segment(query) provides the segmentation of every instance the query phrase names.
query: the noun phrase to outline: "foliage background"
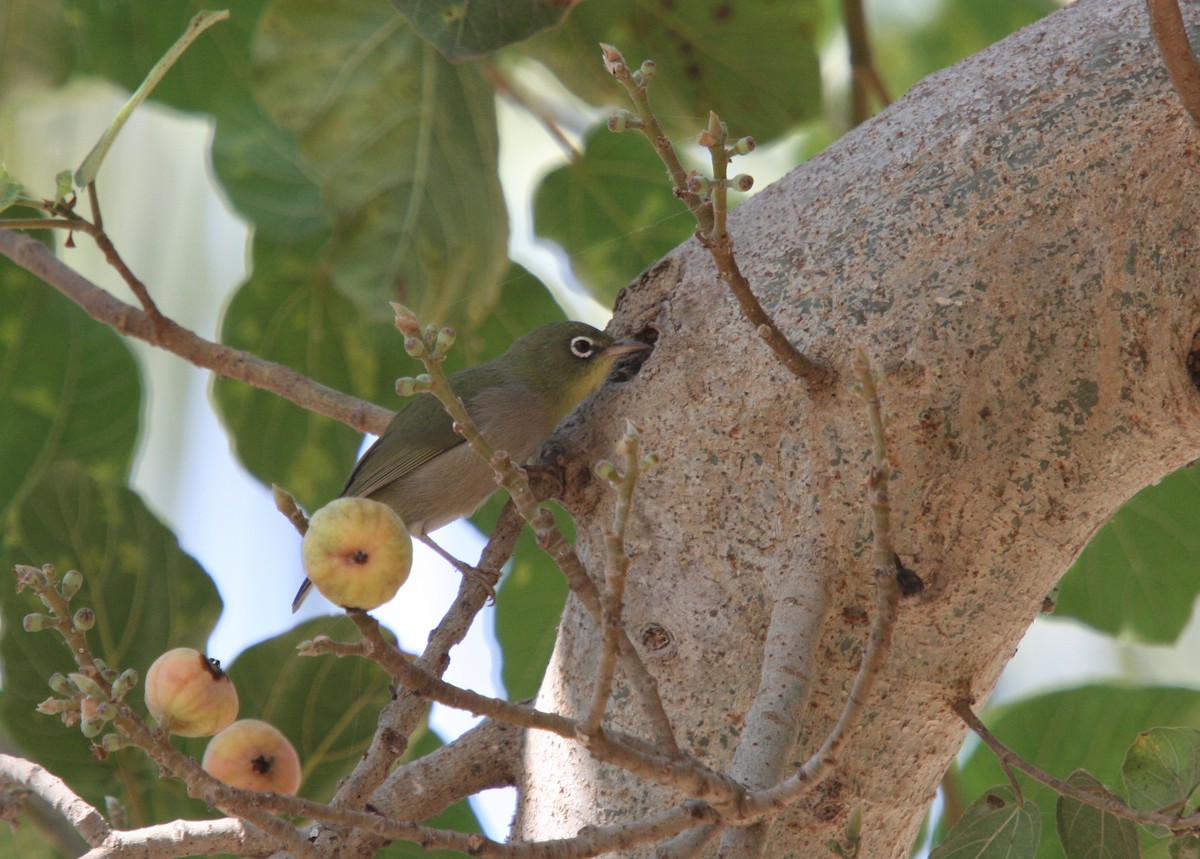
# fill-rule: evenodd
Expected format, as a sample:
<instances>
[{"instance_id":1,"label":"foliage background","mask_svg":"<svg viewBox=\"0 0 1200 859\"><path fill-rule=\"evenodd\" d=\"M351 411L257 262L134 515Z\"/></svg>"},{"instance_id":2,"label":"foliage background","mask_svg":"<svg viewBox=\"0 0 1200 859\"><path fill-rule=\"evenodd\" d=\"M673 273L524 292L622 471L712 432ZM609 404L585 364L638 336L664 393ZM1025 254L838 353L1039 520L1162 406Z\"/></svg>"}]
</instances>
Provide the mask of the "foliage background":
<instances>
[{"instance_id":1,"label":"foliage background","mask_svg":"<svg viewBox=\"0 0 1200 859\"><path fill-rule=\"evenodd\" d=\"M385 2L243 1L229 4L233 17L200 40L154 94L173 122L142 110L100 175L101 200L115 241L170 315L206 335L293 366L328 384L393 407L392 379L409 371L381 307L397 294L425 315L461 329L455 360L466 363L497 354L515 335L553 317L596 313L640 270L690 235L691 223L669 194L661 168L640 137L609 135L599 125L621 94L600 68L596 41L617 43L633 63L652 55L660 68L653 95L670 132L683 141L701 127L710 108L764 147L742 167L764 184L776 164L797 164L845 131L848 75L839 3L754 0L734 7L712 2L664 5L638 0L582 3L561 25L480 59L449 63ZM286 605L297 580L295 537L271 509L262 485L280 482L312 509L337 492L363 441L354 431L236 383L209 384L203 375L119 338L6 262L0 264L0 550L4 564L53 562L86 572L84 599L100 609L102 651L110 663L143 669L167 646L215 646L243 691L243 715L269 717L296 743L305 762L304 795L323 800L370 732L384 680L366 668L287 657L292 643L341 622L324 616L292 632ZM997 699L1026 697L1003 710L1000 735L1059 773L1084 765L1103 777L1136 730L1154 724L1195 724L1197 676L1186 654L1197 584L1196 471L1186 469L1136 497L1098 536L1063 582L1056 612L1098 631L1053 639L1035 628ZM200 5L6 0L0 9L0 153L20 180L49 195L54 170L75 166L112 115L114 93L131 90ZM30 711L65 655L48 640L20 632L20 617L36 607L9 592L2 601L0 742L48 764L93 802L110 793L127 800L134 824L202 813L169 785L142 803L135 799L154 773L128 752L96 765L81 737ZM867 5L878 65L892 94L1053 9L1051 2L930 1ZM499 667L477 672L472 685L496 682L514 699L533 694L548 654L565 589L527 540L501 588L493 626ZM447 601L448 572L430 569L431 597L405 597L405 613L387 617L408 647L417 647ZM1122 680L1119 721L1094 703L1096 688L1059 688L1081 676L1069 642L1081 642L1093 674ZM973 755L948 796L955 808L998 779ZM0 831L0 853L56 855L33 821L13 835ZM121 288L82 241L65 258L120 294ZM553 117L575 151L568 159L523 106ZM328 701L358 700L359 710L305 705L305 689L338 688ZM176 126L199 119L212 129L210 154ZM245 471L212 464L227 446ZM557 243L562 253L534 252L533 236ZM1040 680L1021 679L1022 661L1040 663ZM1050 742L1062 724L1085 743ZM526 102L497 110L497 88ZM224 598L223 636L209 642ZM494 501L475 518L484 527L498 510ZM477 646L454 666L486 660ZM475 825L461 807L451 815L457 826ZM246 278L226 300L221 285Z\"/></svg>"}]
</instances>

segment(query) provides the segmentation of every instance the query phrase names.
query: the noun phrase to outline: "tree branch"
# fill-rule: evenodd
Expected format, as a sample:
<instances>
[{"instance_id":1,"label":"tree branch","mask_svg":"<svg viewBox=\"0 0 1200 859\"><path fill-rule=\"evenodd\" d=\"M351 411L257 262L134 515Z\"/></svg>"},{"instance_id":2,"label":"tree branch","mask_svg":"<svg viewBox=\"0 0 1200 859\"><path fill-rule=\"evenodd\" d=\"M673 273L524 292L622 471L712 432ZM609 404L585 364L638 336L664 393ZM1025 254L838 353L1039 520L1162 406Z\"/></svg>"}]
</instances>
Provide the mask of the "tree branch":
<instances>
[{"instance_id":1,"label":"tree branch","mask_svg":"<svg viewBox=\"0 0 1200 859\"><path fill-rule=\"evenodd\" d=\"M1177 0L1146 0L1151 31L1159 48L1170 79L1183 105L1196 123L1200 125L1200 66L1192 49L1179 5Z\"/></svg>"},{"instance_id":2,"label":"tree branch","mask_svg":"<svg viewBox=\"0 0 1200 859\"><path fill-rule=\"evenodd\" d=\"M259 358L253 354L208 341L166 317L160 317L157 322L142 311L121 301L77 273L34 238L0 228L0 253L49 285L81 307L88 315L127 336L131 336L173 353L197 366L276 394L305 409L325 415L364 432L381 433L393 415L390 411L320 384L287 366Z\"/></svg>"},{"instance_id":3,"label":"tree branch","mask_svg":"<svg viewBox=\"0 0 1200 859\"><path fill-rule=\"evenodd\" d=\"M72 791L65 782L38 764L12 755L0 754L0 776L23 786L44 800L76 829L90 845L95 846L103 843L111 831L103 816L93 807Z\"/></svg>"}]
</instances>

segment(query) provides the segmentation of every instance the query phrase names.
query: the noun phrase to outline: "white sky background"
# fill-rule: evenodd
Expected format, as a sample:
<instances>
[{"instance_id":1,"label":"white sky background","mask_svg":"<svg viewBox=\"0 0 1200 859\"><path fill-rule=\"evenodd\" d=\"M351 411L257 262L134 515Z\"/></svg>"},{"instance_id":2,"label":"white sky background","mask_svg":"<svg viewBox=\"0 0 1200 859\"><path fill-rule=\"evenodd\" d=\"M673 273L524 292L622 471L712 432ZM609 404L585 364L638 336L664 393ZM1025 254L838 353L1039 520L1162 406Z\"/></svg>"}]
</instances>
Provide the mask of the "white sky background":
<instances>
[{"instance_id":1,"label":"white sky background","mask_svg":"<svg viewBox=\"0 0 1200 859\"><path fill-rule=\"evenodd\" d=\"M172 356L131 340L142 361L147 398L133 483L151 508L170 525L184 546L217 581L226 609L210 642L209 654L228 663L247 646L291 628L297 620L288 607L302 575L297 534L275 509L269 493L235 461L208 398L209 375ZM206 338L216 339L221 309L247 272L247 232L208 178L210 122L149 104L137 110L113 149L97 181L106 224L118 248L167 314ZM1064 619L1037 621L1002 679L995 702L1055 686L1105 678L1159 679L1197 688L1194 651L1200 638L1195 620L1175 649L1122 646ZM74 85L61 94L44 94L0 118L0 161L36 192L52 196L54 173L79 164L126 96L105 84ZM511 205L513 257L547 281L562 282L564 259L532 241L528 203L537 180L562 159L560 150L544 133L502 105L502 176ZM413 575L394 602L377 613L411 652L420 650L457 590L457 574L418 543ZM486 608L464 644L454 651L447 680L499 696L499 657L491 645L493 612ZM85 236L63 256L73 267L128 301L132 297ZM512 811L511 792L492 792L474 805L490 835L504 837ZM440 540L463 558L476 558L483 541L470 525L456 524L441 532ZM787 146L745 165L761 188L787 168ZM472 717L435 706L433 726L448 739L474 723ZM564 294L571 315L603 325L607 313L589 300ZM299 615L301 619L337 611L315 593Z\"/></svg>"}]
</instances>

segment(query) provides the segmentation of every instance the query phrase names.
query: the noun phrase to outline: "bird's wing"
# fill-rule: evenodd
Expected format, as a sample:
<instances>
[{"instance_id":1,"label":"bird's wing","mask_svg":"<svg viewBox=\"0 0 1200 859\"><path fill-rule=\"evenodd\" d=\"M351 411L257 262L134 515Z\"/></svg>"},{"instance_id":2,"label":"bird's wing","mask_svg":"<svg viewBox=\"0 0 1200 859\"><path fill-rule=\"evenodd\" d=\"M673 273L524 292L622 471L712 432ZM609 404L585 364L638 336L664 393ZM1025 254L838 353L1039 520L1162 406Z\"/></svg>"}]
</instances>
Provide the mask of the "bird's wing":
<instances>
[{"instance_id":1,"label":"bird's wing","mask_svg":"<svg viewBox=\"0 0 1200 859\"><path fill-rule=\"evenodd\" d=\"M417 396L394 417L385 434L379 437L358 462L341 493L342 496L368 496L434 458L464 442L463 438L453 430L452 422L440 403L432 394L425 393Z\"/></svg>"}]
</instances>

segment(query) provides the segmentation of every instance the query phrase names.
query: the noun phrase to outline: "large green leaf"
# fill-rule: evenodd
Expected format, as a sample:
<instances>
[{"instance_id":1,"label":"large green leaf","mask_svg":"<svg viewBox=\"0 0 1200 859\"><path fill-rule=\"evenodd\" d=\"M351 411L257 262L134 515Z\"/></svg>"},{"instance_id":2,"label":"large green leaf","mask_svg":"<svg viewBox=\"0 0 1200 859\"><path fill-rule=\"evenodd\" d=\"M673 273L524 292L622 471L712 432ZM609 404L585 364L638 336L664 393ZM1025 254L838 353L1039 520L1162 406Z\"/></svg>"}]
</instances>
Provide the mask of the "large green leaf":
<instances>
[{"instance_id":1,"label":"large green leaf","mask_svg":"<svg viewBox=\"0 0 1200 859\"><path fill-rule=\"evenodd\" d=\"M1082 767L1108 786L1120 785L1120 771L1126 750L1140 731L1159 725L1193 725L1200 722L1200 692L1166 687L1130 687L1097 684L1069 690L1054 692L985 712L983 719L1000 740L1026 760L1035 761L1040 769L1062 778ZM958 802L967 802L1005 778L992 752L981 744L966 761L957 780ZM1025 797L1047 810L1055 805L1058 796L1048 788L1023 779ZM1062 859L1063 854L1056 838L1043 838L1037 852L1038 859Z\"/></svg>"},{"instance_id":2,"label":"large green leaf","mask_svg":"<svg viewBox=\"0 0 1200 859\"><path fill-rule=\"evenodd\" d=\"M328 255L335 283L371 313L386 318L386 300L400 300L425 317L449 324L482 319L495 303L506 266L507 218L497 174L498 147L492 91L476 65L452 66L413 32L393 7L375 0L357 0L332 5L316 0L271 0L262 18L255 44L256 95L278 124L297 133L302 154L320 185L335 231Z\"/></svg>"},{"instance_id":3,"label":"large green leaf","mask_svg":"<svg viewBox=\"0 0 1200 859\"><path fill-rule=\"evenodd\" d=\"M380 712L390 699L390 679L377 664L361 658L299 657L295 649L300 642L322 635L345 641L357 641L360 636L352 622L344 617L313 619L288 632L245 650L227 670L238 690L241 707L239 718L259 718L276 726L293 742L301 758L303 777L301 794L324 802L331 798L337 783L359 761L374 732Z\"/></svg>"},{"instance_id":4,"label":"large green leaf","mask_svg":"<svg viewBox=\"0 0 1200 859\"><path fill-rule=\"evenodd\" d=\"M300 168L293 135L275 126L257 104L250 89L250 43L264 0L235 0L224 5L232 11L230 19L208 30L184 55L155 90L153 99L181 110L209 113L216 118L218 127L213 146L213 162L217 174L235 207L256 225L257 231L279 237L301 237L323 228L326 222L317 187ZM163 3L153 0L107 3L73 0L69 5L67 34L74 44L75 73L102 76L132 91L196 12L213 4L196 0L184 3ZM115 177L102 176L101 188Z\"/></svg>"},{"instance_id":5,"label":"large green leaf","mask_svg":"<svg viewBox=\"0 0 1200 859\"><path fill-rule=\"evenodd\" d=\"M499 300L491 312L479 324L458 332L458 336L444 363L445 371L451 373L470 365L494 358L504 352L516 339L542 325L565 318L562 308L557 304L543 283L522 267L514 264L509 267L502 281ZM411 372L422 372L417 363L413 362Z\"/></svg>"},{"instance_id":6,"label":"large green leaf","mask_svg":"<svg viewBox=\"0 0 1200 859\"><path fill-rule=\"evenodd\" d=\"M1181 816L1190 813L1194 793L1200 784L1200 730L1190 727L1156 727L1140 733L1128 750L1122 768L1122 777L1125 784L1129 803L1134 808L1152 810L1171 808L1179 810Z\"/></svg>"},{"instance_id":7,"label":"large green leaf","mask_svg":"<svg viewBox=\"0 0 1200 859\"><path fill-rule=\"evenodd\" d=\"M238 290L223 319L222 340L227 344L292 367L335 388L398 406L394 393L389 396L403 351L402 340L392 326L365 322L354 305L331 286L327 270L318 263L320 238L282 246L259 235L255 240L252 277ZM242 463L263 482L281 484L312 510L339 492L362 441L361 434L329 418L307 411L271 393L230 380L218 380L215 385L216 400Z\"/></svg>"},{"instance_id":8,"label":"large green leaf","mask_svg":"<svg viewBox=\"0 0 1200 859\"><path fill-rule=\"evenodd\" d=\"M507 0L501 3L480 3L467 0L392 0L420 36L434 45L449 59L456 61L480 56L525 39L561 21L570 10L572 4L550 0Z\"/></svg>"},{"instance_id":9,"label":"large green leaf","mask_svg":"<svg viewBox=\"0 0 1200 859\"><path fill-rule=\"evenodd\" d=\"M1136 824L1062 794L1057 801L1056 822L1057 833L1067 859L1140 859L1141 853ZM1099 798L1119 801L1119 797L1083 769L1077 769L1066 779L1069 784Z\"/></svg>"},{"instance_id":10,"label":"large green leaf","mask_svg":"<svg viewBox=\"0 0 1200 859\"><path fill-rule=\"evenodd\" d=\"M15 512L6 563L55 564L61 573L72 567L84 573L84 584L73 604L93 607L97 618L89 637L93 652L113 667L137 669L143 676L154 659L171 646L203 648L222 606L214 585L198 564L180 549L174 537L132 491L90 479L76 464L61 463L43 471ZM132 823L139 824L200 812L195 803L186 800L181 785L166 782L161 790L147 791L145 786L156 781L157 768L139 753L125 750L103 762L93 761L89 745L77 728L66 728L55 718L33 712L37 704L51 694L46 682L53 673L76 670L70 654L54 632L25 633L21 621L27 612L43 610L40 601L27 592L14 597L11 591L2 598L3 626L0 647L5 672L0 711L8 736L27 754L63 778L88 801L102 806L104 795L112 794L127 802ZM137 706L139 691L129 700Z\"/></svg>"},{"instance_id":11,"label":"large green leaf","mask_svg":"<svg viewBox=\"0 0 1200 859\"><path fill-rule=\"evenodd\" d=\"M1174 642L1190 618L1200 586L1200 577L1196 573L1200 560L1200 509L1195 501L1200 495L1200 471L1190 467L1179 470L1133 497L1098 532L1060 582L1056 613L1076 618L1100 630L1149 643Z\"/></svg>"},{"instance_id":12,"label":"large green leaf","mask_svg":"<svg viewBox=\"0 0 1200 859\"><path fill-rule=\"evenodd\" d=\"M615 44L633 70L645 59L654 59L658 70L650 91L651 101L669 133L680 141L704 128L710 110L718 112L736 138L748 134L762 141L780 136L800 122L817 115L822 101L815 34L821 4L815 0L745 0L736 4L718 0L696 0L684 3L664 3L653 0L613 0L580 4L563 26L537 37L527 45L534 57L546 63L576 94L593 103L625 106L625 92L604 71L597 42Z\"/></svg>"},{"instance_id":13,"label":"large green leaf","mask_svg":"<svg viewBox=\"0 0 1200 859\"><path fill-rule=\"evenodd\" d=\"M68 74L72 59L68 46L62 1L58 0L8 0L0 10L0 102L13 91L43 85L59 84Z\"/></svg>"},{"instance_id":14,"label":"large green leaf","mask_svg":"<svg viewBox=\"0 0 1200 859\"><path fill-rule=\"evenodd\" d=\"M931 854L931 859L1031 859L1035 854L1040 837L1041 817L1039 808L1031 802L1019 803L1011 786L1001 785L990 789L966 808L962 816L943 842Z\"/></svg>"},{"instance_id":15,"label":"large green leaf","mask_svg":"<svg viewBox=\"0 0 1200 859\"><path fill-rule=\"evenodd\" d=\"M534 221L536 234L559 243L569 256L574 272L599 301L612 304L618 291L647 266L692 235L696 224L690 212L673 196L668 175L644 137L636 133L614 134L602 125L588 135L583 156L549 173L538 187L534 199Z\"/></svg>"},{"instance_id":16,"label":"large green leaf","mask_svg":"<svg viewBox=\"0 0 1200 859\"><path fill-rule=\"evenodd\" d=\"M510 567L498 591L496 603L495 633L502 652L502 678L509 700L523 700L533 697L539 688L551 655L568 588L564 577L550 557L538 546L530 529L526 527L518 540ZM508 499L505 493L495 495L471 519L484 533L490 533L501 510ZM574 536L570 517L555 507L556 519L569 539Z\"/></svg>"},{"instance_id":17,"label":"large green leaf","mask_svg":"<svg viewBox=\"0 0 1200 859\"><path fill-rule=\"evenodd\" d=\"M140 380L134 357L116 332L89 319L80 308L19 268L0 263L0 412L4 417L0 422L0 518L43 468L57 461L72 459L84 463L91 473L114 479L122 478L130 468L138 430L140 403Z\"/></svg>"}]
</instances>

